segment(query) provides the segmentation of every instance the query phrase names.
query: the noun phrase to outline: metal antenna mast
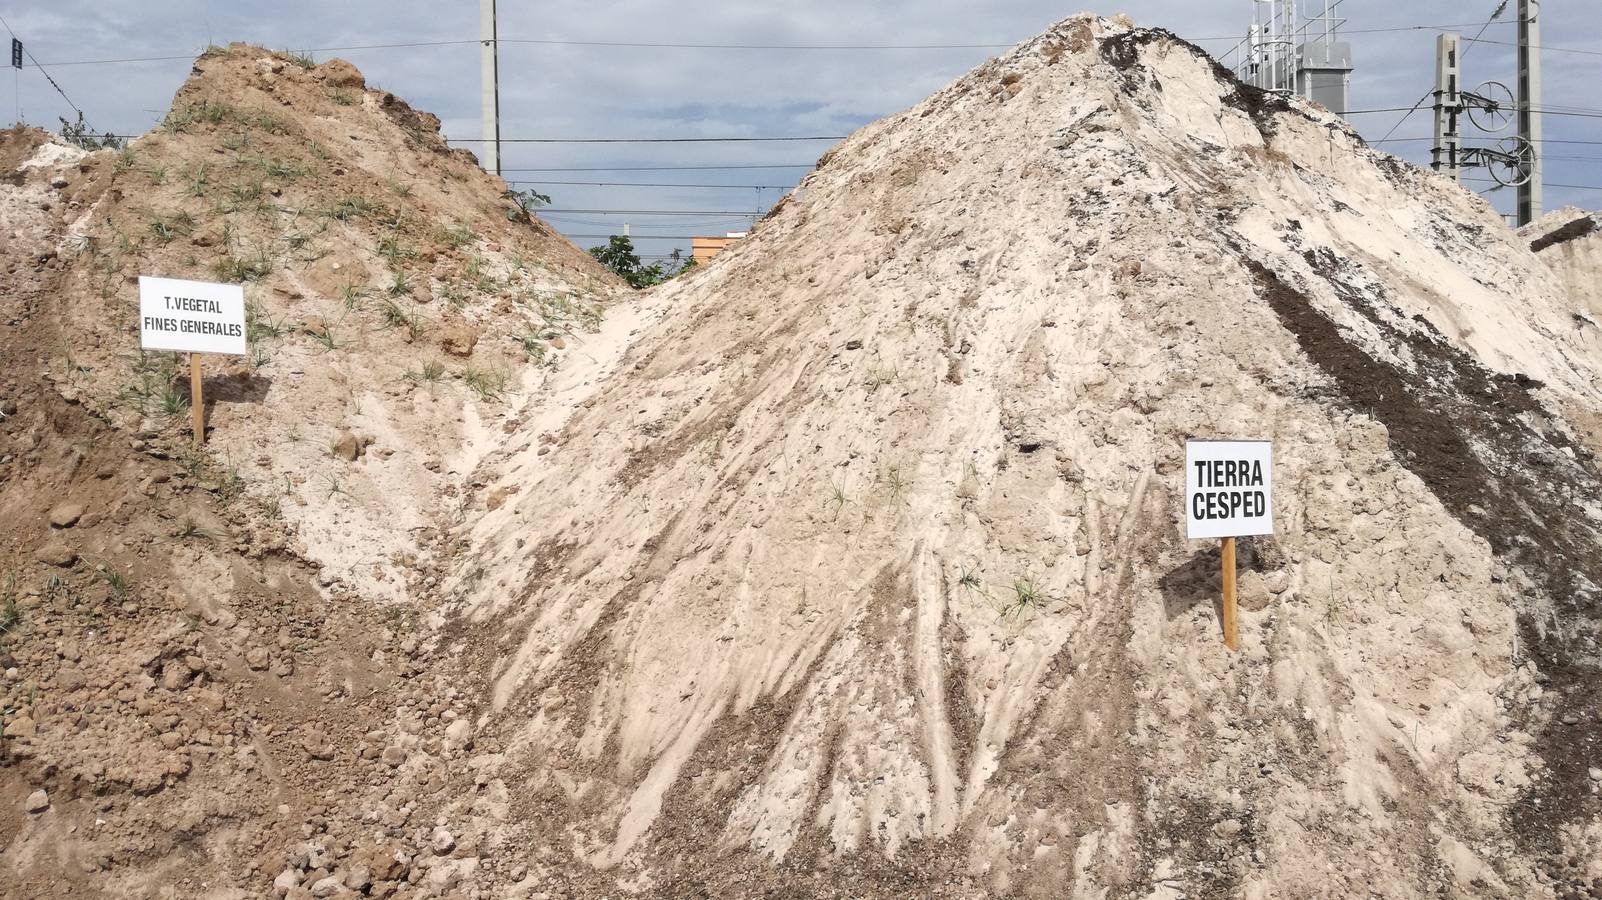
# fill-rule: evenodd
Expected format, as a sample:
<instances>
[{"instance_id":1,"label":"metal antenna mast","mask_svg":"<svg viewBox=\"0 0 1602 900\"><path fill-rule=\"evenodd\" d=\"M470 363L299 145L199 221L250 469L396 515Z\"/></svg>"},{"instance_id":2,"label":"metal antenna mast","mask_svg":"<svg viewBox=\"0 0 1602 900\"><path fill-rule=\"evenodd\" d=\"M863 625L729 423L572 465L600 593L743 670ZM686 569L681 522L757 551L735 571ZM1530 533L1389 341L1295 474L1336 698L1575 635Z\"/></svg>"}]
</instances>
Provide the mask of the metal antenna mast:
<instances>
[{"instance_id":1,"label":"metal antenna mast","mask_svg":"<svg viewBox=\"0 0 1602 900\"><path fill-rule=\"evenodd\" d=\"M496 13L496 0L481 0L481 77L483 132L485 161L484 169L497 175L502 175L500 145L498 69L498 47Z\"/></svg>"},{"instance_id":2,"label":"metal antenna mast","mask_svg":"<svg viewBox=\"0 0 1602 900\"><path fill-rule=\"evenodd\" d=\"M1517 221L1519 225L1527 225L1542 214L1542 171L1540 147L1542 142L1540 61L1539 52L1539 0L1518 0L1518 128L1519 136L1530 148L1529 178L1518 186L1517 207Z\"/></svg>"}]
</instances>

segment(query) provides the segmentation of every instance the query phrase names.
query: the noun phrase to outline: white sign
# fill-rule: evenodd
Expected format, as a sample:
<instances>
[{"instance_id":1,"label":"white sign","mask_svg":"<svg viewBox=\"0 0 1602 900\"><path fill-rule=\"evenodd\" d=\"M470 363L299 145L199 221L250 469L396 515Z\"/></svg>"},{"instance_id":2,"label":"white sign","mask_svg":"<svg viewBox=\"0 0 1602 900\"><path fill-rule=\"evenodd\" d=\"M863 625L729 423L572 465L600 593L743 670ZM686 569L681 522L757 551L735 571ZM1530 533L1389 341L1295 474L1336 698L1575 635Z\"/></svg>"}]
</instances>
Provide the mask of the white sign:
<instances>
[{"instance_id":1,"label":"white sign","mask_svg":"<svg viewBox=\"0 0 1602 900\"><path fill-rule=\"evenodd\" d=\"M140 340L142 349L235 355L247 355L243 286L140 276Z\"/></svg>"},{"instance_id":2,"label":"white sign","mask_svg":"<svg viewBox=\"0 0 1602 900\"><path fill-rule=\"evenodd\" d=\"M1267 441L1245 440L1188 440L1186 444L1186 486L1185 499L1187 538L1192 539L1268 535L1273 534L1272 473L1272 444Z\"/></svg>"}]
</instances>

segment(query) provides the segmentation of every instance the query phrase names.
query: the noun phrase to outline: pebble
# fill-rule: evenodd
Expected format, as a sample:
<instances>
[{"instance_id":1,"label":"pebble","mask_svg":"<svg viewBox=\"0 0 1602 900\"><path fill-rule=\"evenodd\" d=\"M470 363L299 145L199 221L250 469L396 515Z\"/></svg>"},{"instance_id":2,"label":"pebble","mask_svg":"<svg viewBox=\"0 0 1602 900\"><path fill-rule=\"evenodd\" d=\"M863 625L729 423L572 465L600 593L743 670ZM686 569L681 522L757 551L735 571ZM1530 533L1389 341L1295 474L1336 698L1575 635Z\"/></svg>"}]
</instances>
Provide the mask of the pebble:
<instances>
[{"instance_id":1,"label":"pebble","mask_svg":"<svg viewBox=\"0 0 1602 900\"><path fill-rule=\"evenodd\" d=\"M78 553L62 541L51 541L36 551L35 558L43 563L60 567L67 567L72 565L78 560Z\"/></svg>"},{"instance_id":2,"label":"pebble","mask_svg":"<svg viewBox=\"0 0 1602 900\"><path fill-rule=\"evenodd\" d=\"M245 655L246 664L252 670L260 671L266 669L270 663L270 653L266 648L256 647L248 651Z\"/></svg>"},{"instance_id":3,"label":"pebble","mask_svg":"<svg viewBox=\"0 0 1602 900\"><path fill-rule=\"evenodd\" d=\"M38 789L33 792L27 797L25 805L26 810L30 813L40 813L46 810L50 807L50 803L47 792L43 789Z\"/></svg>"},{"instance_id":4,"label":"pebble","mask_svg":"<svg viewBox=\"0 0 1602 900\"><path fill-rule=\"evenodd\" d=\"M83 504L71 503L63 503L53 508L49 514L49 520L52 527L57 528L69 528L78 523L84 512Z\"/></svg>"},{"instance_id":5,"label":"pebble","mask_svg":"<svg viewBox=\"0 0 1602 900\"><path fill-rule=\"evenodd\" d=\"M455 839L453 834L447 829L443 827L436 827L431 836L430 846L437 855L444 855L450 853L455 847Z\"/></svg>"}]
</instances>

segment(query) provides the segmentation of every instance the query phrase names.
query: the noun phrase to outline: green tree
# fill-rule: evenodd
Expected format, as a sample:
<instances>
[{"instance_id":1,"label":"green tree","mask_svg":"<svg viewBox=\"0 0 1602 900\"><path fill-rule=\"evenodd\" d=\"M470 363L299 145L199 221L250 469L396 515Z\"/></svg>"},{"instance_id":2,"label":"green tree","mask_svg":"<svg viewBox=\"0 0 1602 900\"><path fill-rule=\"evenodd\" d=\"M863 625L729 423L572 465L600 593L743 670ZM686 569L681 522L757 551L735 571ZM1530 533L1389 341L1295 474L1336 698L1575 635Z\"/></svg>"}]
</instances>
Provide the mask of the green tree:
<instances>
[{"instance_id":1,"label":"green tree","mask_svg":"<svg viewBox=\"0 0 1602 900\"><path fill-rule=\"evenodd\" d=\"M607 246L589 248L590 254L603 265L636 288L642 288L657 284L672 276L658 264L647 265L643 264L628 235L612 235Z\"/></svg>"}]
</instances>

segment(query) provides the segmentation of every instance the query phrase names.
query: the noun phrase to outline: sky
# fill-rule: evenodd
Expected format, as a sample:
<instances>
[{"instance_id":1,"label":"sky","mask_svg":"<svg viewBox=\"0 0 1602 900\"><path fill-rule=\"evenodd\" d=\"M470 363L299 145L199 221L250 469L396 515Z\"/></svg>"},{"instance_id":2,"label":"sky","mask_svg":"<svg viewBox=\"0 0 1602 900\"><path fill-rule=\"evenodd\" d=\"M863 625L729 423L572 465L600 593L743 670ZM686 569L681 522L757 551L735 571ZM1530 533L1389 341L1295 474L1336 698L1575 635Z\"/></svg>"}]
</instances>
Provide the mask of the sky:
<instances>
[{"instance_id":1,"label":"sky","mask_svg":"<svg viewBox=\"0 0 1602 900\"><path fill-rule=\"evenodd\" d=\"M502 138L747 137L843 135L877 118L903 110L987 59L1076 12L1127 13L1139 24L1165 27L1221 56L1235 44L1250 20L1253 0L1131 0L1089 3L819 0L803 3L702 0L693 4L500 0ZM376 84L441 117L447 137L470 149L479 149L479 3L385 0L245 2L217 0L0 0L4 22L97 130L136 135L158 122L201 49L238 40L351 60ZM601 243L628 223L642 254L655 258L688 247L687 236L742 230L806 173L831 140L772 143L506 143L501 164L508 180L554 198L544 218L584 247ZM1573 114L1546 116L1546 206L1602 207L1602 2L1592 0L1547 0L1542 20L1544 106ZM1343 0L1355 65L1350 98L1353 109L1409 108L1433 87L1435 36L1442 27L1474 37L1497 9L1498 0ZM1465 53L1465 84L1495 79L1514 86L1515 0ZM53 127L72 111L36 66L12 71L14 101L5 117ZM1428 138L1432 125L1427 107L1404 119L1400 111L1351 116L1368 140ZM1430 140L1402 140L1379 146L1414 162L1427 163ZM767 45L762 49L593 46L583 42ZM773 45L939 45L931 49L774 49ZM1487 194L1502 212L1512 211L1512 189ZM629 210L619 214L561 210Z\"/></svg>"}]
</instances>

